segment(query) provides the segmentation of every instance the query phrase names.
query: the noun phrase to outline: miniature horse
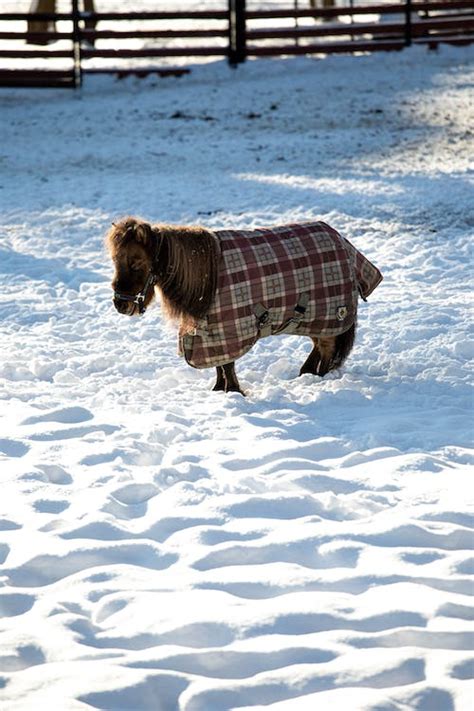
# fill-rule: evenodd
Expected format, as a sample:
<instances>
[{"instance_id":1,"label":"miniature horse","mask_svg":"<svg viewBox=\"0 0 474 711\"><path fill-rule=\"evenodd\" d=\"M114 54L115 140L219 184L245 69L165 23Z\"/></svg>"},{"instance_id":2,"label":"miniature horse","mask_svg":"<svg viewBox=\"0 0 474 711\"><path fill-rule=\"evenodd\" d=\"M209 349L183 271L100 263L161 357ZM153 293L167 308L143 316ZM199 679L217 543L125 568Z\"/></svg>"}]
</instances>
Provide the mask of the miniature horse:
<instances>
[{"instance_id":1,"label":"miniature horse","mask_svg":"<svg viewBox=\"0 0 474 711\"><path fill-rule=\"evenodd\" d=\"M227 230L211 231L202 227L188 227L150 224L132 217L128 217L113 225L106 237L106 244L115 267L113 282L114 304L118 312L129 316L143 314L158 292L166 318L179 323L179 353L195 368L216 367L217 378L213 390L242 393L233 362L248 351L260 337L287 333L310 336L314 347L299 371L320 376L340 367L350 352L354 342L358 295L365 299L382 280L381 273L353 245L325 223L318 222L287 225L248 231Z\"/></svg>"}]
</instances>

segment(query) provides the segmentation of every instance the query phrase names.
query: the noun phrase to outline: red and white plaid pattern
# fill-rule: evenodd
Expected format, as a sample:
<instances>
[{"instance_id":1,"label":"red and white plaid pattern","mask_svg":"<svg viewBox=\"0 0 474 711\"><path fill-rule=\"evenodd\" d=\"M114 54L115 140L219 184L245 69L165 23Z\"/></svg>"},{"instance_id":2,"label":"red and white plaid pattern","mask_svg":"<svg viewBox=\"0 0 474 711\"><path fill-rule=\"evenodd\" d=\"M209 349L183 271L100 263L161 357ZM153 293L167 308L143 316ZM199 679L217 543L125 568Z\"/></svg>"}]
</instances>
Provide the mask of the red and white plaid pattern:
<instances>
[{"instance_id":1,"label":"red and white plaid pattern","mask_svg":"<svg viewBox=\"0 0 474 711\"><path fill-rule=\"evenodd\" d=\"M179 351L193 367L202 368L222 365L236 360L250 350L261 335L255 309L259 304L268 310L273 333L294 316L296 306L304 294L308 301L304 315L294 334L314 337L339 335L349 329L355 321L359 291L364 299L375 289L382 279L382 273L347 240L324 222L293 224L255 230L226 230L213 232L220 245L221 255L216 293L206 318L194 324L194 330L179 328Z\"/></svg>"}]
</instances>

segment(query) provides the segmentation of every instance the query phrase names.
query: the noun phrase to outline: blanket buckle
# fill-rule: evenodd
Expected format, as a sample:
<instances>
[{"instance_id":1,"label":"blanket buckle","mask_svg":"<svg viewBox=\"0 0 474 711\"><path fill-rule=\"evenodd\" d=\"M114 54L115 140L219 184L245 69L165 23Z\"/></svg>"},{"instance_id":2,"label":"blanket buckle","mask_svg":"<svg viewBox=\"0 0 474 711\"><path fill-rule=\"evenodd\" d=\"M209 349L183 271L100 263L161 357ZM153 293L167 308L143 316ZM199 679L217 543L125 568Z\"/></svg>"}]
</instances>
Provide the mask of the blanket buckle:
<instances>
[{"instance_id":1,"label":"blanket buckle","mask_svg":"<svg viewBox=\"0 0 474 711\"><path fill-rule=\"evenodd\" d=\"M257 319L257 324L259 332L259 337L266 337L272 335L272 326L269 311L263 305L259 303L254 308L254 313Z\"/></svg>"}]
</instances>

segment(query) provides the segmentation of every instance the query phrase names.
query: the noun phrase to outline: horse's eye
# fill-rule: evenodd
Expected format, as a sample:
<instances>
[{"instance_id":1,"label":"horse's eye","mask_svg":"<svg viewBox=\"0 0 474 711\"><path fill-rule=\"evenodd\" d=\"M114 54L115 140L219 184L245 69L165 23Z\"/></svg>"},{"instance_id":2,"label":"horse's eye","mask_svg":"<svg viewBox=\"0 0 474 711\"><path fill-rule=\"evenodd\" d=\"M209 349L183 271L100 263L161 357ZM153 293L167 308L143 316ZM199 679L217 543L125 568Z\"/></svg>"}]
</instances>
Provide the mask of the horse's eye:
<instances>
[{"instance_id":1,"label":"horse's eye","mask_svg":"<svg viewBox=\"0 0 474 711\"><path fill-rule=\"evenodd\" d=\"M131 271L137 272L141 270L141 264L138 262L133 262L135 263L131 263L130 266Z\"/></svg>"}]
</instances>

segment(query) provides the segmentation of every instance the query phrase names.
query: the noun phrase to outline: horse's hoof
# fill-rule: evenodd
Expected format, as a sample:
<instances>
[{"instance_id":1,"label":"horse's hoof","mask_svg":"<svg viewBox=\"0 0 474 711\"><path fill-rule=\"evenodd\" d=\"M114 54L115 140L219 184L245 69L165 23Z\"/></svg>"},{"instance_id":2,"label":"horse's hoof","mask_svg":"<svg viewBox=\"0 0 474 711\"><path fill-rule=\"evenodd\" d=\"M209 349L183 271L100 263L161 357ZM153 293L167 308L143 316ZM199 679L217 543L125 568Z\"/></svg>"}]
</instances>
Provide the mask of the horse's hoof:
<instances>
[{"instance_id":1,"label":"horse's hoof","mask_svg":"<svg viewBox=\"0 0 474 711\"><path fill-rule=\"evenodd\" d=\"M312 375L316 375L318 374L314 371L310 369L301 369L299 373L299 377L305 375L309 374Z\"/></svg>"},{"instance_id":2,"label":"horse's hoof","mask_svg":"<svg viewBox=\"0 0 474 711\"><path fill-rule=\"evenodd\" d=\"M215 384L213 388L212 389L213 392L218 392L233 393L233 392L241 394L244 398L247 394L238 387L226 387L225 385L221 384Z\"/></svg>"},{"instance_id":3,"label":"horse's hoof","mask_svg":"<svg viewBox=\"0 0 474 711\"><path fill-rule=\"evenodd\" d=\"M226 393L238 393L244 397L246 397L246 393L239 388L237 387L232 387L227 389L226 388Z\"/></svg>"}]
</instances>

